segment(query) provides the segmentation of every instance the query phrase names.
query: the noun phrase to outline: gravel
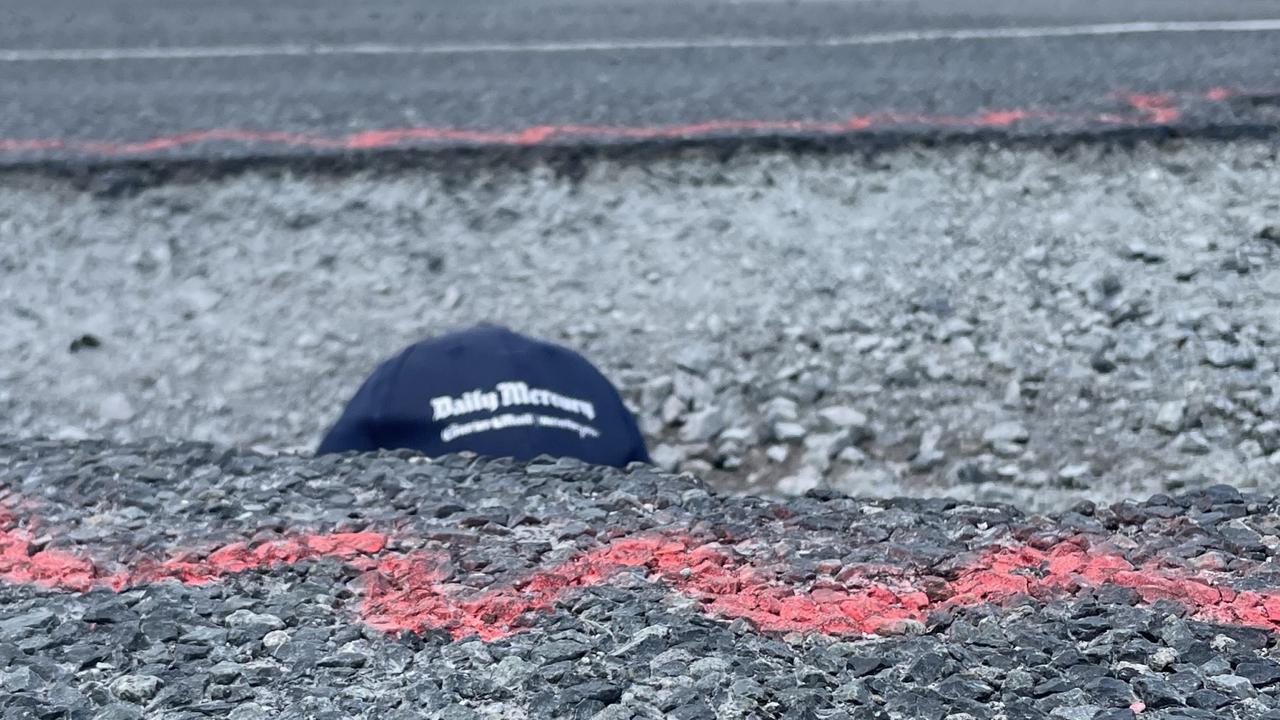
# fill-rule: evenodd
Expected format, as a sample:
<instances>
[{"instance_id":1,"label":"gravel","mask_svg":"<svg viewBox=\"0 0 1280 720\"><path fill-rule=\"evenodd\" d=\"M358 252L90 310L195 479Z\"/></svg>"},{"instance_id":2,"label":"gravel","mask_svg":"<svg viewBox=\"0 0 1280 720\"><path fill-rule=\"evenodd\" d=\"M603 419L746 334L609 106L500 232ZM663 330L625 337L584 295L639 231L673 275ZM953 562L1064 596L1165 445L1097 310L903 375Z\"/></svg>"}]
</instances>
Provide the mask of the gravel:
<instances>
[{"instance_id":1,"label":"gravel","mask_svg":"<svg viewBox=\"0 0 1280 720\"><path fill-rule=\"evenodd\" d=\"M1280 241L1280 169L1272 143L1190 143L1125 148L1093 143L1063 151L987 146L908 148L867 156L746 153L724 160L693 153L666 159L594 162L571 178L544 166L448 172L371 171L337 177L258 172L101 197L49 176L0 175L0 433L125 441L154 436L273 448L311 446L377 361L420 337L489 319L581 349L625 390L663 467L694 473L719 488L753 493L800 492L815 485L861 495L951 496L1045 510L1225 484L1275 493L1280 475Z\"/></svg>"},{"instance_id":2,"label":"gravel","mask_svg":"<svg viewBox=\"0 0 1280 720\"><path fill-rule=\"evenodd\" d=\"M432 461L406 452L326 458L260 454L199 443L0 440L0 715L8 718L311 718L948 718L1069 719L1280 718L1280 565L1280 502L1223 486L1102 508L1088 503L1052 516L943 499L855 499L820 491L783 502L719 494L696 478L637 466L625 471L541 458L527 465L459 456ZM387 627L397 602L413 609L414 626ZM865 602L884 611L852 627Z\"/></svg>"}]
</instances>

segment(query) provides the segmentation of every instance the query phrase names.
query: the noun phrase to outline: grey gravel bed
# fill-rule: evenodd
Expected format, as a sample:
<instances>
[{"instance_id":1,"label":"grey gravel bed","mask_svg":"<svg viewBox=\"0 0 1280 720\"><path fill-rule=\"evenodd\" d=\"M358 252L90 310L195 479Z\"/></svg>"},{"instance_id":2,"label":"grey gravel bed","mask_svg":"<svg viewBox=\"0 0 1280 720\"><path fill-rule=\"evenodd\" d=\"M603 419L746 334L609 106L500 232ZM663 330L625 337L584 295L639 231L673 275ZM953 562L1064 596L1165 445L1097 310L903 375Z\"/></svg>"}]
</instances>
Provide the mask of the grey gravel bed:
<instances>
[{"instance_id":1,"label":"grey gravel bed","mask_svg":"<svg viewBox=\"0 0 1280 720\"><path fill-rule=\"evenodd\" d=\"M994 147L908 148L871 157L745 154L724 162L699 155L589 165L580 179L558 177L549 167L294 178L252 173L202 183L160 186L131 197L99 197L54 179L15 173L0 178L0 430L14 434L125 440L154 436L276 448L312 445L377 360L422 336L485 320L579 347L621 385L639 412L659 463L737 491L799 493L816 484L863 495L944 495L1063 510L1082 498L1103 502L1224 482L1275 493L1280 475L1280 175L1275 145L1242 141L1137 147L1077 146L1063 153Z\"/></svg>"},{"instance_id":2,"label":"grey gravel bed","mask_svg":"<svg viewBox=\"0 0 1280 720\"><path fill-rule=\"evenodd\" d=\"M49 442L0 439L0 716L116 720L412 718L860 718L956 720L975 718L1086 720L1280 717L1280 655L1274 629L1203 622L1176 601L1144 602L1132 588L1101 584L1058 597L1012 597L1006 602L952 608L877 634L767 631L750 620L721 617L704 598L682 596L653 568L636 567L605 582L571 588L508 635L486 639L446 629L388 634L360 621L357 609L373 585L351 564L328 557L247 569L198 585L165 580L111 588L58 589L13 580L45 554L92 559L99 578L174 553L193 563L230 543L270 544L295 533L378 532L393 537L393 551L428 550L451 558L440 583L468 598L637 532L689 533L746 560L795 593L839 587L848 569L873 564L901 568L941 584L978 550L1014 544L1040 548L1083 537L1130 560L1191 572L1213 566L1216 587L1267 592L1280 585L1280 517L1276 500L1225 488L1104 508L1086 504L1054 517L1031 516L1009 507L968 505L952 500L877 500L814 493L782 503L716 494L699 481L640 467L625 472L564 461L530 463L451 457L433 463L405 453L317 459L263 455L196 443Z\"/></svg>"}]
</instances>

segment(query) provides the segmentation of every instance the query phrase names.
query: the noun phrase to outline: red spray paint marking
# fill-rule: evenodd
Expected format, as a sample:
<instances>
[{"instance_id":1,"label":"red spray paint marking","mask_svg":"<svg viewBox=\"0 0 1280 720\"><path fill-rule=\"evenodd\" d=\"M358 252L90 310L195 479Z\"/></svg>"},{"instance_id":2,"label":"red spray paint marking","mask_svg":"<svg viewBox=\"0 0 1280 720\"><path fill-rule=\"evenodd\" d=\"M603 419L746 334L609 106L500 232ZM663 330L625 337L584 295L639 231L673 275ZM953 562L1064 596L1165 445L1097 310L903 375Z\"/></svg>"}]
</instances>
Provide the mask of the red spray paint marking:
<instances>
[{"instance_id":1,"label":"red spray paint marking","mask_svg":"<svg viewBox=\"0 0 1280 720\"><path fill-rule=\"evenodd\" d=\"M82 592L89 590L97 584L97 576L92 563L72 554L54 550L41 550L36 547L34 534L19 527L17 519L8 508L0 505L0 582L19 584L35 584L45 587Z\"/></svg>"},{"instance_id":2,"label":"red spray paint marking","mask_svg":"<svg viewBox=\"0 0 1280 720\"><path fill-rule=\"evenodd\" d=\"M327 136L302 133L225 129L200 130L134 142L89 141L62 139L0 139L0 153L31 153L61 150L100 156L124 156L146 154L211 143L313 148L323 150L352 151L394 148L416 143L458 143L483 146L529 147L570 139L622 140L696 139L747 133L782 133L835 136L877 129L916 127L947 129L1006 129L1026 121L1037 121L1136 127L1167 125L1178 121L1184 114L1178 103L1185 101L1221 103L1242 93L1235 89L1219 88L1196 94L1159 93L1122 95L1117 98L1132 112L1126 114L1106 113L1072 113L1025 109L995 110L967 116L933 115L886 112L866 114L832 122L797 120L713 120L699 123L652 126L596 126L569 124L535 126L513 131L496 131L456 128L422 127L363 131L343 136Z\"/></svg>"},{"instance_id":3,"label":"red spray paint marking","mask_svg":"<svg viewBox=\"0 0 1280 720\"><path fill-rule=\"evenodd\" d=\"M327 150L370 150L392 148L411 143L461 143L477 145L528 147L565 139L634 140L681 139L748 133L778 132L833 135L863 131L876 127L923 126L958 128L1004 128L1020 120L1052 116L1024 111L1003 111L965 117L914 115L886 113L855 117L839 122L722 120L691 124L644 127L566 125L535 126L511 132L426 127L367 131L335 137L308 134L222 129L192 132L126 143L53 139L0 139L0 151L9 153L66 150L104 156L137 155L208 143L226 143L302 147Z\"/></svg>"},{"instance_id":4,"label":"red spray paint marking","mask_svg":"<svg viewBox=\"0 0 1280 720\"><path fill-rule=\"evenodd\" d=\"M1118 554L1095 552L1067 541L1044 552L1024 546L987 550L950 580L934 577L910 577L890 569L855 569L839 573L841 581L828 577L802 588L780 581L770 569L743 564L728 551L677 537L627 538L588 553L558 567L536 573L512 585L459 601L444 590L440 566L435 558L397 558L382 562L372 573L361 612L366 622L387 631L446 629L456 637L475 635L487 640L501 638L519 629L524 614L548 612L574 589L594 585L628 569L641 569L649 579L700 602L705 613L727 619L747 618L758 630L769 632L816 632L835 635L864 634L887 630L905 620L924 621L932 611L1005 603L1021 595L1040 600L1071 597L1081 589L1109 584L1134 589L1145 604L1168 598L1187 607L1196 618L1209 622L1280 630L1280 592L1240 592L1178 569L1136 568Z\"/></svg>"},{"instance_id":5,"label":"red spray paint marking","mask_svg":"<svg viewBox=\"0 0 1280 720\"><path fill-rule=\"evenodd\" d=\"M458 638L475 635L485 640L499 639L528 625L522 618L531 613L546 613L575 589L601 584L627 570L639 570L651 580L700 602L705 613L728 619L746 618L761 632L799 631L832 634L859 634L873 631L886 623L920 615L928 600L923 593L906 590L896 593L870 582L860 590L800 590L772 579L771 574L735 562L728 553L681 537L652 536L622 539L547 570L536 572L510 585L461 600L446 591L438 558L428 556L387 559L366 576L366 595L360 614L372 626L389 632L443 629Z\"/></svg>"},{"instance_id":6,"label":"red spray paint marking","mask_svg":"<svg viewBox=\"0 0 1280 720\"><path fill-rule=\"evenodd\" d=\"M133 567L112 572L103 570L91 560L68 552L38 547L33 533L20 527L12 513L0 506L0 582L32 585L82 593L99 586L116 590L172 579L190 585L207 584L229 574L293 564L312 559L335 558L358 568L374 566L373 556L385 549L387 538L379 533L345 533L322 535L304 535L262 543L252 547L245 543L233 543L203 555L185 553L163 561L141 560Z\"/></svg>"},{"instance_id":7,"label":"red spray paint marking","mask_svg":"<svg viewBox=\"0 0 1280 720\"><path fill-rule=\"evenodd\" d=\"M305 535L254 545L235 543L207 553L186 553L161 561L143 561L118 571L102 572L93 561L67 552L39 548L31 532L20 527L16 517L0 508L0 581L81 593L96 587L119 590L165 580L197 585L213 582L229 574L269 569L321 558L333 558L364 571L361 620L385 632L444 630L456 637L501 638L530 625L529 615L547 613L577 590L609 582L622 572L632 572L699 602L703 612L724 619L744 619L763 632L814 632L836 635L875 633L905 621L924 621L932 611L1005 603L1018 597L1046 600L1072 597L1082 589L1110 584L1133 589L1145 604L1165 599L1181 603L1199 620L1280 631L1280 590L1238 592L1220 582L1226 575L1130 564L1123 556L1068 541L1043 551L1020 545L987 549L948 578L914 575L891 568L848 567L800 586L779 580L780 566L755 566L728 548L706 544L683 535L652 535L623 538L549 568L533 572L506 585L476 593L449 583L448 557L441 553L395 553L386 551L387 537L377 533Z\"/></svg>"},{"instance_id":8,"label":"red spray paint marking","mask_svg":"<svg viewBox=\"0 0 1280 720\"><path fill-rule=\"evenodd\" d=\"M1181 116L1181 111L1174 106L1175 99L1171 94L1165 93L1158 94L1135 94L1127 97L1127 101L1134 109L1147 113L1149 123L1158 125L1169 124L1177 121ZM1213 97L1213 91L1205 95L1207 100Z\"/></svg>"}]
</instances>

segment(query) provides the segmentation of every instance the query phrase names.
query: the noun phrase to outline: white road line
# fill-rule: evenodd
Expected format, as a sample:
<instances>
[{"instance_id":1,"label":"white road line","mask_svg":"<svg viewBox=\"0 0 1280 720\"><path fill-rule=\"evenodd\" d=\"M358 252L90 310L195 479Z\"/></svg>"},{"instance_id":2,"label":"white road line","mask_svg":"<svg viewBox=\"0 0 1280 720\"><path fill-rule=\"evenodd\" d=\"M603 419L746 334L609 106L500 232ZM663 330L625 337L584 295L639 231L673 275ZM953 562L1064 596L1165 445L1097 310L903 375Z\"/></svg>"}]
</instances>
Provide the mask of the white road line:
<instances>
[{"instance_id":1,"label":"white road line","mask_svg":"<svg viewBox=\"0 0 1280 720\"><path fill-rule=\"evenodd\" d=\"M422 45L369 43L341 44L294 44L268 45L0 50L0 62L96 62L130 60L226 59L308 56L515 54L524 53L570 53L624 51L706 49L836 47L870 46L939 41L996 40L1212 32L1248 33L1280 31L1280 18L1236 21L1194 21L1144 22L1028 27L922 30L821 38L752 37L742 38L677 38L564 41L539 43L491 43Z\"/></svg>"}]
</instances>

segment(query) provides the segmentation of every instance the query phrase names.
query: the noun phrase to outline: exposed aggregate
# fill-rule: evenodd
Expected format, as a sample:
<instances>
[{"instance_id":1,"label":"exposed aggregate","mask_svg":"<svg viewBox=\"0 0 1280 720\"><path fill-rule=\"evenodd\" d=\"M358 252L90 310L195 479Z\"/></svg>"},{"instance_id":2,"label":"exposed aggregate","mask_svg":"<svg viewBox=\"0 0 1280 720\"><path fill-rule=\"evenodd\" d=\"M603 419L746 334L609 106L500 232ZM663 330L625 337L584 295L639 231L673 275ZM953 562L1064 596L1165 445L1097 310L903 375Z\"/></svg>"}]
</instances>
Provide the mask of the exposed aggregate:
<instances>
[{"instance_id":1,"label":"exposed aggregate","mask_svg":"<svg viewBox=\"0 0 1280 720\"><path fill-rule=\"evenodd\" d=\"M1202 622L1179 600L1146 600L1142 590L1107 583L1046 597L1012 596L998 603L958 607L883 628L878 633L768 632L747 619L722 617L641 567L564 591L549 608L522 616L517 628L488 640L442 631L386 633L361 621L361 600L372 592L359 564L329 557L250 568L199 585L170 580L83 592L12 580L39 555L92 558L103 576L146 559L179 556L193 563L234 542L264 547L304 533L382 533L394 553L431 552L449 557L444 584L460 598L502 587L626 537L655 532L698 537L770 573L790 594L838 586L849 568L874 564L944 581L986 547L1046 548L1083 539L1138 564L1152 562L1214 577L1215 587L1269 595L1280 583L1273 550L1280 544L1280 509L1274 499L1216 486L1202 492L1101 507L1086 503L1051 517L953 500L855 499L815 492L783 503L717 494L692 476L667 475L641 465L625 471L550 460L521 464L459 456L433 461L407 453L321 458L265 455L202 444L37 441L11 438L0 445L0 605L0 713L6 718L705 718L1280 718L1280 656L1273 628ZM5 539L25 538L23 559L4 549Z\"/></svg>"}]
</instances>

